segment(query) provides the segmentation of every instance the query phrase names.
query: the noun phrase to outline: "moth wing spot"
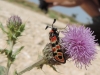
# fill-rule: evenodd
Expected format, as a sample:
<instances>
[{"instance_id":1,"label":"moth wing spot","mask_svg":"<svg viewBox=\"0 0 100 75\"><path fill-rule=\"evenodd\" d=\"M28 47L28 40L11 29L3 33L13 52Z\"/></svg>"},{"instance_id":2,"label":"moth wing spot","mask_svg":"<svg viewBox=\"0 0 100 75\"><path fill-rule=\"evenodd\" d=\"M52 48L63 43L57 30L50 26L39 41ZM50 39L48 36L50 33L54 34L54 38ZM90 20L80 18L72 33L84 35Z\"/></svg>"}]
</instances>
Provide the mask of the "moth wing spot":
<instances>
[{"instance_id":1,"label":"moth wing spot","mask_svg":"<svg viewBox=\"0 0 100 75\"><path fill-rule=\"evenodd\" d=\"M56 48L59 49L60 49L60 45L57 45Z\"/></svg>"},{"instance_id":2,"label":"moth wing spot","mask_svg":"<svg viewBox=\"0 0 100 75\"><path fill-rule=\"evenodd\" d=\"M63 53L62 52L58 52L57 55L59 56L63 56Z\"/></svg>"},{"instance_id":3,"label":"moth wing spot","mask_svg":"<svg viewBox=\"0 0 100 75\"><path fill-rule=\"evenodd\" d=\"M53 49L52 47L53 52L57 51L56 50L55 46Z\"/></svg>"},{"instance_id":4,"label":"moth wing spot","mask_svg":"<svg viewBox=\"0 0 100 75\"><path fill-rule=\"evenodd\" d=\"M62 59L62 56L58 56L59 59Z\"/></svg>"},{"instance_id":5,"label":"moth wing spot","mask_svg":"<svg viewBox=\"0 0 100 75\"><path fill-rule=\"evenodd\" d=\"M56 42L57 40L56 36L50 38L51 40L49 41L53 42Z\"/></svg>"}]
</instances>

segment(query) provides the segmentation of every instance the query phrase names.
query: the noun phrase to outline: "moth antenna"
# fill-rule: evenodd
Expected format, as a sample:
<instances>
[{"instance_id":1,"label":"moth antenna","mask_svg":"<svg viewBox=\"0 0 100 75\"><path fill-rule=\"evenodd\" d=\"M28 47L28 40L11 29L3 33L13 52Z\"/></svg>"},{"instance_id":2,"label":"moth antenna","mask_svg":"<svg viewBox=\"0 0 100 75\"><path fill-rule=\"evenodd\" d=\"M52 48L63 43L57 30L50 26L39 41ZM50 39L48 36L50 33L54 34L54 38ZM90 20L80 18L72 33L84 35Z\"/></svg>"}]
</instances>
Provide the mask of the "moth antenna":
<instances>
[{"instance_id":1,"label":"moth antenna","mask_svg":"<svg viewBox=\"0 0 100 75\"><path fill-rule=\"evenodd\" d=\"M52 28L50 26L46 26L45 30L48 28Z\"/></svg>"},{"instance_id":2,"label":"moth antenna","mask_svg":"<svg viewBox=\"0 0 100 75\"><path fill-rule=\"evenodd\" d=\"M53 25L56 21L56 20L55 18L52 24L52 27L53 29ZM45 31L47 28L51 28L51 27L47 26L46 25Z\"/></svg>"},{"instance_id":3,"label":"moth antenna","mask_svg":"<svg viewBox=\"0 0 100 75\"><path fill-rule=\"evenodd\" d=\"M48 27L50 26L46 26L45 31Z\"/></svg>"},{"instance_id":4,"label":"moth antenna","mask_svg":"<svg viewBox=\"0 0 100 75\"><path fill-rule=\"evenodd\" d=\"M52 28L53 28L53 24L57 21L56 20L55 18L52 24Z\"/></svg>"}]
</instances>

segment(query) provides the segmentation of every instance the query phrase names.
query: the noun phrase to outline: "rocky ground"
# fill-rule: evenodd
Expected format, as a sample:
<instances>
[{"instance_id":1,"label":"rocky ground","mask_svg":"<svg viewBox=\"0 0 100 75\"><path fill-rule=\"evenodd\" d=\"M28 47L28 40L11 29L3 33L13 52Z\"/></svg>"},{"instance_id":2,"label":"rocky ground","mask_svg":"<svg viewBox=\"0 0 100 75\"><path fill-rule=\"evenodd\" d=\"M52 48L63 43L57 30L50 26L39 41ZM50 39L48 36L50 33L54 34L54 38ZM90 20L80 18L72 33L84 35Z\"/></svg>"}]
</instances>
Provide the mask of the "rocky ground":
<instances>
[{"instance_id":1,"label":"rocky ground","mask_svg":"<svg viewBox=\"0 0 100 75\"><path fill-rule=\"evenodd\" d=\"M32 11L29 9L27 9L23 7L19 6L15 4L10 3L3 0L0 0L0 22L2 22L5 27L6 25L7 19L12 15L16 15L20 16L23 21L24 24L25 22L26 28L25 26L25 31L21 34L24 36L19 37L19 38L16 45L14 46L14 50L15 50L21 46L25 46L25 47L17 57L15 62L14 63L11 67L10 71L10 75L14 75L12 73L16 68L19 72L20 71L33 63L34 63L39 59L39 55L43 54L42 53L42 50L49 41L48 39L48 35L49 29L47 30L45 30L46 25L48 24L52 24L53 20L54 19L49 18L44 15L42 15L37 12ZM46 65L44 66L42 70L40 70L36 68L32 69L32 70L25 73L22 75L100 75L100 49L98 46L97 49L98 55L97 53L96 58L88 68L87 66L87 70L84 68L80 69L76 67L73 61L67 61L66 64L58 66L56 66L57 69L60 73L55 72L53 69ZM0 48L5 48L7 47L5 39L6 39L6 37L4 33L0 30ZM5 64L7 60L5 56L3 55L1 55L0 58L0 63L1 65L5 65ZM67 25L58 21L54 24L59 28L63 28Z\"/></svg>"}]
</instances>

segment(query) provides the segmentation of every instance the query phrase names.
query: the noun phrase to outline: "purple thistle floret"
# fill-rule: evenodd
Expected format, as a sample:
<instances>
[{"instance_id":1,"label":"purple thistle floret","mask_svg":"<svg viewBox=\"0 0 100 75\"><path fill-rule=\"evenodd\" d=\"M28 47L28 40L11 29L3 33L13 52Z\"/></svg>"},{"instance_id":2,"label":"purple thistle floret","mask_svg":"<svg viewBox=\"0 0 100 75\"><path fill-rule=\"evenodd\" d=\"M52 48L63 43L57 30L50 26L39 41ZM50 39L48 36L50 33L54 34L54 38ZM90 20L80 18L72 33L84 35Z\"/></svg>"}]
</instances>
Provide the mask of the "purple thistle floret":
<instances>
[{"instance_id":1,"label":"purple thistle floret","mask_svg":"<svg viewBox=\"0 0 100 75\"><path fill-rule=\"evenodd\" d=\"M85 65L85 67L89 65L90 63L91 65L91 60L93 60L95 56L94 56L96 53L96 47L95 49L96 44L94 38L95 40L95 36L93 36L93 32L89 29L91 28L85 28L84 26L80 26L73 25L69 26L68 27L65 31L61 32L65 35L64 36L61 40L62 40L62 44L65 49L66 49L65 53L68 54L69 54L73 61L75 61L76 66L81 67L83 66L81 65Z\"/></svg>"}]
</instances>

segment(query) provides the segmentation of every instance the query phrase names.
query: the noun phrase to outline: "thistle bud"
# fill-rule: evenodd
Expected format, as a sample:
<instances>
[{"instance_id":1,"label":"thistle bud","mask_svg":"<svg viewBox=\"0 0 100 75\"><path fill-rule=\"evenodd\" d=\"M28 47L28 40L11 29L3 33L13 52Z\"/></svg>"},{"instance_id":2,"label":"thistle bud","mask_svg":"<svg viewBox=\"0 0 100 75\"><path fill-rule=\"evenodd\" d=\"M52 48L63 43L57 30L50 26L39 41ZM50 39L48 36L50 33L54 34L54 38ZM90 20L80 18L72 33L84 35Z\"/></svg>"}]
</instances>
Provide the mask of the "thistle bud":
<instances>
[{"instance_id":1,"label":"thistle bud","mask_svg":"<svg viewBox=\"0 0 100 75\"><path fill-rule=\"evenodd\" d=\"M11 16L8 20L7 25L11 25L20 26L22 23L22 21L20 17L15 15Z\"/></svg>"},{"instance_id":2,"label":"thistle bud","mask_svg":"<svg viewBox=\"0 0 100 75\"><path fill-rule=\"evenodd\" d=\"M17 38L18 37L19 37L24 30L25 26L25 24L22 24L22 22L21 18L15 15L12 16L8 19L7 24L8 32L7 30L9 40L13 40L14 44Z\"/></svg>"}]
</instances>

